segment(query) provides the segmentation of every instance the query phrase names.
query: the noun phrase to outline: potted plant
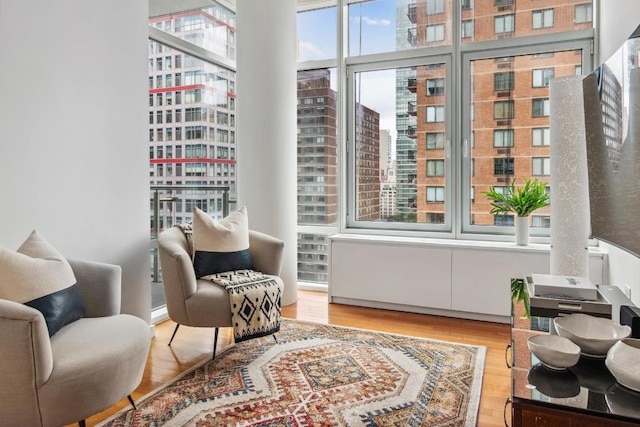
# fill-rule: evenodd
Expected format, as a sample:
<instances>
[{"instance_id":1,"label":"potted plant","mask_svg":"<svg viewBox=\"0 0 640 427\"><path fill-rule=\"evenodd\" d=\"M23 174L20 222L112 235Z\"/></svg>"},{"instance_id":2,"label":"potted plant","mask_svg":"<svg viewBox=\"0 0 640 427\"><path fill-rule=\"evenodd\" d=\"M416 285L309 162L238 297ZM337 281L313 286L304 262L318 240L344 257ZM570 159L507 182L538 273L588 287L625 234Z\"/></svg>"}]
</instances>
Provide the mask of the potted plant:
<instances>
[{"instance_id":1,"label":"potted plant","mask_svg":"<svg viewBox=\"0 0 640 427\"><path fill-rule=\"evenodd\" d=\"M538 209L549 205L549 196L546 191L546 184L535 179L526 179L523 187L515 187L515 178L510 186L506 187L506 191L497 191L495 187L491 186L489 191L483 192L491 202L492 209L489 212L494 215L511 213L515 213L516 237L516 243L519 245L528 245L528 232L529 222L528 218L531 213Z\"/></svg>"}]
</instances>

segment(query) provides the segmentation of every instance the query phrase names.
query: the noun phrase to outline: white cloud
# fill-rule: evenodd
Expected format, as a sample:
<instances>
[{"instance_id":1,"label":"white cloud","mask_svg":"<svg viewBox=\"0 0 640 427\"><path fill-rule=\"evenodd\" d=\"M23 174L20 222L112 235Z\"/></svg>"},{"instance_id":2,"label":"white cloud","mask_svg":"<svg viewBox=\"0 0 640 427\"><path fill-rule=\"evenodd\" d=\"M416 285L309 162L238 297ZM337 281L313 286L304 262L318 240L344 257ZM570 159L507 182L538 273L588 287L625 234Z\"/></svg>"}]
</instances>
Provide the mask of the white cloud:
<instances>
[{"instance_id":1,"label":"white cloud","mask_svg":"<svg viewBox=\"0 0 640 427\"><path fill-rule=\"evenodd\" d=\"M386 19L380 19L370 18L366 16L362 16L361 18L363 23L374 26L378 25L385 26L389 26L391 23L391 21ZM355 20L360 19L358 18L354 18Z\"/></svg>"},{"instance_id":2,"label":"white cloud","mask_svg":"<svg viewBox=\"0 0 640 427\"><path fill-rule=\"evenodd\" d=\"M323 51L311 42L298 40L298 59L303 61L316 59L322 57Z\"/></svg>"}]
</instances>

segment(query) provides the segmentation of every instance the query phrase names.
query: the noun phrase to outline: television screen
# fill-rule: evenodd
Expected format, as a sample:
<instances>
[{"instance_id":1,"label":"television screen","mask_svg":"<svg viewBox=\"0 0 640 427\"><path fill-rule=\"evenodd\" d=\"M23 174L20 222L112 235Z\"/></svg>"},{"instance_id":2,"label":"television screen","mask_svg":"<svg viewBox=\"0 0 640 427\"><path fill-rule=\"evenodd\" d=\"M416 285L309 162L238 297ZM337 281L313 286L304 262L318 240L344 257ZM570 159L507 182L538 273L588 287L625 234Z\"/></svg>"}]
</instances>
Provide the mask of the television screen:
<instances>
[{"instance_id":1,"label":"television screen","mask_svg":"<svg viewBox=\"0 0 640 427\"><path fill-rule=\"evenodd\" d=\"M596 124L591 131L587 130L587 150L591 227L592 236L621 248L640 257L640 67L640 26L617 52L597 69L594 73L597 79L597 90L601 108L601 126ZM585 92L585 101L589 95Z\"/></svg>"}]
</instances>

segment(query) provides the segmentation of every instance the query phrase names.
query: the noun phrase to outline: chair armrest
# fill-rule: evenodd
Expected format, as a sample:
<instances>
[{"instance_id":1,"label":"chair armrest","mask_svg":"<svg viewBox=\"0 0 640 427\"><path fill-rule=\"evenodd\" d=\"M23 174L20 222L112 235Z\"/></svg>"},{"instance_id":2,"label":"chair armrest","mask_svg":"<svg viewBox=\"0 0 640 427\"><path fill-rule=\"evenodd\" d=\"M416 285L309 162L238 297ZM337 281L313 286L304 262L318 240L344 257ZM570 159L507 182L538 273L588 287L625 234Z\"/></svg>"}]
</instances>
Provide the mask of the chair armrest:
<instances>
[{"instance_id":1,"label":"chair armrest","mask_svg":"<svg viewBox=\"0 0 640 427\"><path fill-rule=\"evenodd\" d=\"M101 317L119 314L121 310L121 276L122 272L120 266L95 262L72 260L68 260L74 272L80 292L82 296L86 310L85 317Z\"/></svg>"},{"instance_id":2,"label":"chair armrest","mask_svg":"<svg viewBox=\"0 0 640 427\"><path fill-rule=\"evenodd\" d=\"M249 230L250 250L252 260L255 270L266 274L279 276L282 268L284 249L284 242L281 240L266 234L253 230Z\"/></svg>"},{"instance_id":3,"label":"chair armrest","mask_svg":"<svg viewBox=\"0 0 640 427\"><path fill-rule=\"evenodd\" d=\"M190 325L188 313L185 303L186 300L196 293L197 289L197 281L191 257L187 250L188 246L186 239L182 231L176 227L172 227L162 232L158 237L158 248L162 273L162 279L163 285L169 317L176 322L185 325Z\"/></svg>"},{"instance_id":4,"label":"chair armrest","mask_svg":"<svg viewBox=\"0 0 640 427\"><path fill-rule=\"evenodd\" d=\"M2 378L2 387L0 387L0 413L4 414L6 410L12 409L5 406L8 401L24 409L31 406L30 399L35 399L36 389L47 381L53 369L53 359L50 340L46 323L42 314L37 310L26 305L6 300L0 299L0 378Z\"/></svg>"}]
</instances>

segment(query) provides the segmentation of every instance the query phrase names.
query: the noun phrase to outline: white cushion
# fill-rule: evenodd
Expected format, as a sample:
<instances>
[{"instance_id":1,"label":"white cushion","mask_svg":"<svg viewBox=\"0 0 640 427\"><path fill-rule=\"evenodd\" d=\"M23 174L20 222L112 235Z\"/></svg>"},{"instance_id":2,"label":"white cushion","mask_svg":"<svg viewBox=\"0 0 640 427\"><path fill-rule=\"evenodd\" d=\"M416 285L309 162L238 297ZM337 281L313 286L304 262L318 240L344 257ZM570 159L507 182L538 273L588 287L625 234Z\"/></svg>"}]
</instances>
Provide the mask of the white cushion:
<instances>
[{"instance_id":1,"label":"white cushion","mask_svg":"<svg viewBox=\"0 0 640 427\"><path fill-rule=\"evenodd\" d=\"M63 256L34 230L23 244L15 252L0 246L0 298L24 304L40 310L44 316L51 335L55 334L61 327L83 316L85 311L72 268Z\"/></svg>"},{"instance_id":2,"label":"white cushion","mask_svg":"<svg viewBox=\"0 0 640 427\"><path fill-rule=\"evenodd\" d=\"M238 270L253 269L249 249L249 236L248 219L246 207L242 207L218 222L198 208L194 208L193 223L193 230L194 268L198 278L203 276L222 272Z\"/></svg>"}]
</instances>

